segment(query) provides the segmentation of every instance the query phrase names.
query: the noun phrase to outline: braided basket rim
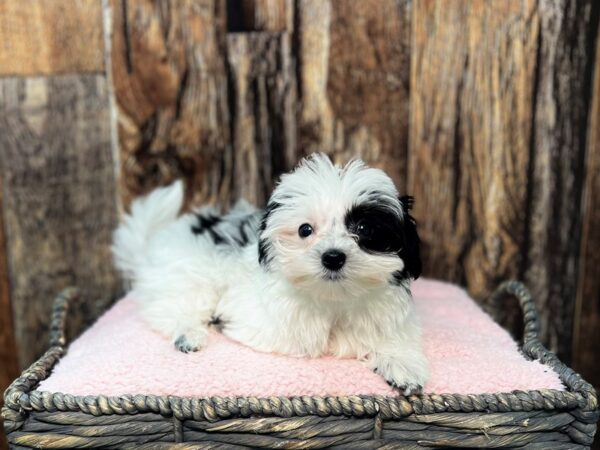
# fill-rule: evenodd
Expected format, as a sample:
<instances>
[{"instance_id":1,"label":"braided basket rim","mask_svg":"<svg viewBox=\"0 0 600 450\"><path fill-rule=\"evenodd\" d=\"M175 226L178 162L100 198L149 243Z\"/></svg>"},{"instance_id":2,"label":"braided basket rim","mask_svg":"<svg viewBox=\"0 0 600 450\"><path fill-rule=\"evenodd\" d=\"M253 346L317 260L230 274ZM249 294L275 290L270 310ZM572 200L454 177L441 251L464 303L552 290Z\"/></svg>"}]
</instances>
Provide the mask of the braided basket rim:
<instances>
[{"instance_id":1,"label":"braided basket rim","mask_svg":"<svg viewBox=\"0 0 600 450\"><path fill-rule=\"evenodd\" d=\"M340 415L355 417L379 416L382 420L397 419L413 414L430 414L450 412L505 412L547 410L575 410L593 424L598 417L598 400L596 390L577 373L563 363L550 351L543 346L538 337L539 321L531 294L520 281L504 281L490 297L491 304L510 294L517 298L523 313L524 329L522 352L528 357L539 361L556 371L567 390L546 389L487 394L423 394L406 396L356 396L242 397L191 398L172 396L142 395L98 396L76 396L59 392L44 392L36 389L40 382L49 376L53 368L66 352L65 324L69 305L80 296L76 288L67 288L54 300L50 330L50 346L46 353L24 371L5 391L2 415L7 433L18 430L24 423L30 411L63 412L78 411L94 415L154 413L183 420L187 419L217 421L221 419L261 415L286 418L296 416L317 415L321 416Z\"/></svg>"}]
</instances>

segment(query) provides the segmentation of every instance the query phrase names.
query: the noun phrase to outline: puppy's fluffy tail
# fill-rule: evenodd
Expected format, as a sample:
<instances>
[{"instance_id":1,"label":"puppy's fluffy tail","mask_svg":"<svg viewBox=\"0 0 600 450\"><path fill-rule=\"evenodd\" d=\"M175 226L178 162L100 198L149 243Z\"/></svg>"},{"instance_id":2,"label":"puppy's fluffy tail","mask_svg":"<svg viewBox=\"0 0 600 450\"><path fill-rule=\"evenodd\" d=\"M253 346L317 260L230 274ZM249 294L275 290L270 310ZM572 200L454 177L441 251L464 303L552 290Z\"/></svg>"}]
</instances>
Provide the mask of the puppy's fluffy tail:
<instances>
[{"instance_id":1,"label":"puppy's fluffy tail","mask_svg":"<svg viewBox=\"0 0 600 450\"><path fill-rule=\"evenodd\" d=\"M146 249L148 241L155 233L175 220L179 214L183 204L184 192L182 180L178 180L169 186L156 189L146 196L135 200L131 206L131 211L115 231L113 235L112 251L115 264L126 279L131 280L140 266L146 260Z\"/></svg>"}]
</instances>

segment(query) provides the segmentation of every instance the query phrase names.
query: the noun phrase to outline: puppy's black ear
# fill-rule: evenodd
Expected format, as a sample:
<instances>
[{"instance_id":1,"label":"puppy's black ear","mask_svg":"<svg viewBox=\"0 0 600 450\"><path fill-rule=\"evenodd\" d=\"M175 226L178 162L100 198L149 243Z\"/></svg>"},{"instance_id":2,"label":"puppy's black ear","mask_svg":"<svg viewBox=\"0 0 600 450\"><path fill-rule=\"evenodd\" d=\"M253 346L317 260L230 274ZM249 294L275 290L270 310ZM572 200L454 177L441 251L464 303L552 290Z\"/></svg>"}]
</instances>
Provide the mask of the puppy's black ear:
<instances>
[{"instance_id":1,"label":"puppy's black ear","mask_svg":"<svg viewBox=\"0 0 600 450\"><path fill-rule=\"evenodd\" d=\"M403 223L404 231L404 244L399 254L405 265L404 271L413 279L417 279L420 275L422 271L422 264L420 256L420 240L417 231L415 219L411 216L409 212L412 208L414 203L414 198L411 196L403 196L399 198L404 212L404 219Z\"/></svg>"},{"instance_id":2,"label":"puppy's black ear","mask_svg":"<svg viewBox=\"0 0 600 450\"><path fill-rule=\"evenodd\" d=\"M414 198L415 197L406 195L407 196L400 196L399 199L405 213L408 213L413 208L414 204Z\"/></svg>"},{"instance_id":3,"label":"puppy's black ear","mask_svg":"<svg viewBox=\"0 0 600 450\"><path fill-rule=\"evenodd\" d=\"M266 270L268 270L270 263L272 259L272 247L270 241L262 236L263 233L266 228L268 219L273 212L281 205L276 202L270 201L267 205L262 218L258 231L259 235L258 248L258 260L260 265Z\"/></svg>"}]
</instances>

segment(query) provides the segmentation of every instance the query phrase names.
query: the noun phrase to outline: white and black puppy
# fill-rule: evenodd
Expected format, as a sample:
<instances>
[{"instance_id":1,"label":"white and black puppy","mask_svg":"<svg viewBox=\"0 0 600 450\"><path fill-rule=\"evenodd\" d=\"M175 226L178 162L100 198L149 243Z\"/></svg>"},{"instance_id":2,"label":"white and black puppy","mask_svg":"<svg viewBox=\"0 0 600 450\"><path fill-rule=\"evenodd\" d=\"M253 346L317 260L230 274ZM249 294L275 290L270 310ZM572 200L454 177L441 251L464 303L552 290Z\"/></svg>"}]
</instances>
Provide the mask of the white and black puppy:
<instances>
[{"instance_id":1,"label":"white and black puppy","mask_svg":"<svg viewBox=\"0 0 600 450\"><path fill-rule=\"evenodd\" d=\"M412 198L399 196L390 178L382 171L355 160L342 168L334 165L326 155L316 154L306 159L292 172L282 176L263 212L245 203L238 203L226 216L211 208L202 208L193 213L180 215L184 196L181 182L159 189L133 203L130 213L115 233L113 250L117 266L133 284L134 296L141 301L143 314L152 327L172 340L177 348L184 352L199 350L206 342L209 325L218 320L225 335L259 351L313 357L328 354L340 357L358 358L406 394L419 391L427 378L427 366L421 347L420 330L410 292L410 279L420 276L419 240L414 219L409 214Z\"/></svg>"}]
</instances>

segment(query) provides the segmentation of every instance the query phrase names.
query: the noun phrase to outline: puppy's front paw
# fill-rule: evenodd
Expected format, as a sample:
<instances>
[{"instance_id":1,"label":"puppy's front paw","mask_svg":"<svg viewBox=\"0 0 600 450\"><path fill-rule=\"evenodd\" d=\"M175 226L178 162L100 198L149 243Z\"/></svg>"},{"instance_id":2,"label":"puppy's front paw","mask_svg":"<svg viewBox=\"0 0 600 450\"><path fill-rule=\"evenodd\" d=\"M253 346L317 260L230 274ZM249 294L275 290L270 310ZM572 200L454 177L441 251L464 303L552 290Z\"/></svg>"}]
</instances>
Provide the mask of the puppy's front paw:
<instances>
[{"instance_id":1,"label":"puppy's front paw","mask_svg":"<svg viewBox=\"0 0 600 450\"><path fill-rule=\"evenodd\" d=\"M180 351L184 353L195 352L201 349L205 343L206 339L206 335L202 333L194 332L182 334L175 339L174 344L175 348Z\"/></svg>"},{"instance_id":2,"label":"puppy's front paw","mask_svg":"<svg viewBox=\"0 0 600 450\"><path fill-rule=\"evenodd\" d=\"M397 385L394 381L386 380L387 383L394 388L399 390L402 395L407 396L419 394L423 393L423 386L419 384L415 383L410 383L402 385Z\"/></svg>"},{"instance_id":3,"label":"puppy's front paw","mask_svg":"<svg viewBox=\"0 0 600 450\"><path fill-rule=\"evenodd\" d=\"M376 358L376 364L373 370L384 378L389 385L399 390L401 394L407 396L421 393L427 377L427 368L424 358L419 354L414 354L409 357L382 357Z\"/></svg>"},{"instance_id":4,"label":"puppy's front paw","mask_svg":"<svg viewBox=\"0 0 600 450\"><path fill-rule=\"evenodd\" d=\"M395 389L399 390L402 395L407 396L422 393L423 387L421 383L416 381L410 381L404 377L395 378L388 373L384 373L379 369L375 367L374 372L381 375L388 384Z\"/></svg>"}]
</instances>

